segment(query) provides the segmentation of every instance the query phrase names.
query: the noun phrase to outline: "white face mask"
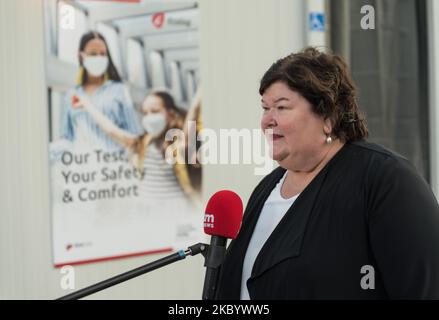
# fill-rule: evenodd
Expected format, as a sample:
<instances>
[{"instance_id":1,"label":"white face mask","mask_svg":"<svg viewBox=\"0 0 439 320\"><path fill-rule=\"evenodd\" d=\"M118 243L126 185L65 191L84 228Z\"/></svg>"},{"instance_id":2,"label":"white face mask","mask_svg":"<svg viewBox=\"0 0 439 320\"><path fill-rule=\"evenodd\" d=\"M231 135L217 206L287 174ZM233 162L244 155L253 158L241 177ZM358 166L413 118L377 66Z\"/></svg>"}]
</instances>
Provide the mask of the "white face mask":
<instances>
[{"instance_id":1,"label":"white face mask","mask_svg":"<svg viewBox=\"0 0 439 320\"><path fill-rule=\"evenodd\" d=\"M99 77L103 75L107 70L109 64L109 60L107 56L88 56L83 59L83 63L85 68L88 72L91 75L95 77Z\"/></svg>"},{"instance_id":2,"label":"white face mask","mask_svg":"<svg viewBox=\"0 0 439 320\"><path fill-rule=\"evenodd\" d=\"M153 136L156 136L163 132L167 124L167 122L164 114L160 113L154 113L156 114L151 114L144 116L142 120L142 124L147 133Z\"/></svg>"}]
</instances>

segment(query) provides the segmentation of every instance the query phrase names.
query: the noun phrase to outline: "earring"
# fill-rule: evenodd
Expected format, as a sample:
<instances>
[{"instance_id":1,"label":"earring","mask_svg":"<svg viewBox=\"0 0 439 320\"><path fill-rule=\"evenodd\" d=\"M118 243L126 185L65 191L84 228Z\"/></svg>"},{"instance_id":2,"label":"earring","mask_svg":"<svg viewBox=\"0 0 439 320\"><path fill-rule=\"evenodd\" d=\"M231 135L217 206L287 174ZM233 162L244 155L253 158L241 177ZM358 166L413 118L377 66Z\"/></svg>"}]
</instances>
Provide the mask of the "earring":
<instances>
[{"instance_id":1,"label":"earring","mask_svg":"<svg viewBox=\"0 0 439 320\"><path fill-rule=\"evenodd\" d=\"M108 81L109 79L109 74L107 71L104 76L104 83Z\"/></svg>"},{"instance_id":2,"label":"earring","mask_svg":"<svg viewBox=\"0 0 439 320\"><path fill-rule=\"evenodd\" d=\"M330 135L328 135L326 139L326 143L329 144L333 143L332 142L332 139Z\"/></svg>"}]
</instances>

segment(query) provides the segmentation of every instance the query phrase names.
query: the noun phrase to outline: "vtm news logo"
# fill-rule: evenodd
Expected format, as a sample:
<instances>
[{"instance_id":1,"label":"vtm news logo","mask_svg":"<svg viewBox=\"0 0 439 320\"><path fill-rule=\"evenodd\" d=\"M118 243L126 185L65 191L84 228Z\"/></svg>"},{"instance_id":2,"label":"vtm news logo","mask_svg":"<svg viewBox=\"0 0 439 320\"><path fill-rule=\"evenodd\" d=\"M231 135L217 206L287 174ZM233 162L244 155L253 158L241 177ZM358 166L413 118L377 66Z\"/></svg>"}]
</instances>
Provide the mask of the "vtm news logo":
<instances>
[{"instance_id":1,"label":"vtm news logo","mask_svg":"<svg viewBox=\"0 0 439 320\"><path fill-rule=\"evenodd\" d=\"M206 212L204 219L204 228L212 228L213 230L214 226L214 215L212 214L207 214Z\"/></svg>"}]
</instances>

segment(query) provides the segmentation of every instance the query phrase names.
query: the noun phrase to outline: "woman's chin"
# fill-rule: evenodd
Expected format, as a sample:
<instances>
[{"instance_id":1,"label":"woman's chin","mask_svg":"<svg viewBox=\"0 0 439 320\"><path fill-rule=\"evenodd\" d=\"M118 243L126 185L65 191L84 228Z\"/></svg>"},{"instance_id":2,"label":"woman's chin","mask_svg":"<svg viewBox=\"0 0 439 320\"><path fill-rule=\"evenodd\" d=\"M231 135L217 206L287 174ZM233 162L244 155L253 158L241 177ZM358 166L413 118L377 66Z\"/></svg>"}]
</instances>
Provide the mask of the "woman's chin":
<instances>
[{"instance_id":1,"label":"woman's chin","mask_svg":"<svg viewBox=\"0 0 439 320\"><path fill-rule=\"evenodd\" d=\"M277 152L274 150L271 156L274 161L280 162L285 159L288 155L287 153L283 152Z\"/></svg>"}]
</instances>

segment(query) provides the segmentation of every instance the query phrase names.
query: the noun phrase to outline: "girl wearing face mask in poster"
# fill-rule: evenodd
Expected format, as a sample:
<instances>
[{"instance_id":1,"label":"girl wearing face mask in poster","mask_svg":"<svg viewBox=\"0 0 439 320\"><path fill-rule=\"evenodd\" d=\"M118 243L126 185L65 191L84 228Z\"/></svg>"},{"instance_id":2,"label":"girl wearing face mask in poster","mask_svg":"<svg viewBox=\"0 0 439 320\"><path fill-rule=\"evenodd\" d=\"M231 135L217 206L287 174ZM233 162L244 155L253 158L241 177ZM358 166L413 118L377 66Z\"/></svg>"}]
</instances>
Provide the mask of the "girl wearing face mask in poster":
<instances>
[{"instance_id":1,"label":"girl wearing face mask in poster","mask_svg":"<svg viewBox=\"0 0 439 320\"><path fill-rule=\"evenodd\" d=\"M162 91L157 91L149 94L145 99L142 106L143 115L142 124L146 133L136 136L118 127L85 96L78 96L73 106L75 109L85 110L100 128L112 139L125 146L130 156L131 161L141 174L142 180L139 187L140 196L142 200L149 200L161 205L161 209L170 205L181 211L185 205L188 209L195 204L199 204L201 184L201 166L194 160L195 153L188 154L188 140L189 130L200 131L200 98L198 92L187 113L176 106L171 95ZM185 155L184 157L172 164L165 160L170 156L165 153L171 145L175 146L174 141L165 141L166 133L171 129L181 129L182 137L178 137L179 146L171 149L180 152L178 156ZM196 126L190 126L191 121L196 121ZM168 203L171 198L173 203ZM187 199L190 203L188 207Z\"/></svg>"},{"instance_id":2,"label":"girl wearing face mask in poster","mask_svg":"<svg viewBox=\"0 0 439 320\"><path fill-rule=\"evenodd\" d=\"M127 89L123 83L112 61L111 57L106 41L102 35L94 31L86 33L82 37L80 43L78 56L80 65L80 69L78 77L78 86L68 92L64 103L66 107L62 123L62 138L72 142L78 142L82 145L100 146L110 149L121 148L120 144L109 138L93 120L88 113L81 110L70 108L75 102L75 96L87 96L96 109L103 113L117 127L134 135L140 135L143 131L141 128L138 116L135 110Z\"/></svg>"}]
</instances>

